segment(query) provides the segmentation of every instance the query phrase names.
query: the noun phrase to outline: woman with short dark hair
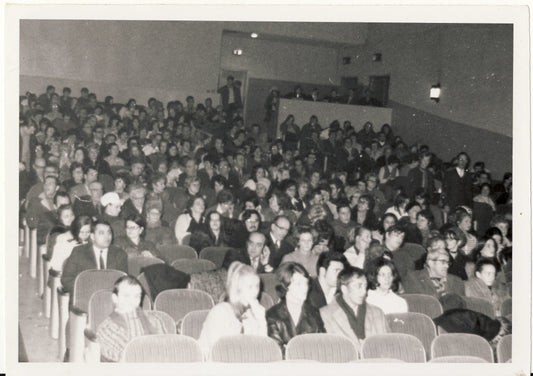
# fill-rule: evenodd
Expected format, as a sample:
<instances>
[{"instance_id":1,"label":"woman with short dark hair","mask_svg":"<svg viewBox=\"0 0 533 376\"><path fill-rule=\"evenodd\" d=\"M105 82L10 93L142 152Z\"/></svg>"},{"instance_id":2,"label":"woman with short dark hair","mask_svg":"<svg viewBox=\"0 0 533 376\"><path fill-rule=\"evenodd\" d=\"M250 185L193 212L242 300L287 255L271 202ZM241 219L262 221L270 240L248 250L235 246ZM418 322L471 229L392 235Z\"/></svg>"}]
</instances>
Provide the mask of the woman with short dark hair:
<instances>
[{"instance_id":1,"label":"woman with short dark hair","mask_svg":"<svg viewBox=\"0 0 533 376\"><path fill-rule=\"evenodd\" d=\"M145 219L138 214L131 214L125 219L126 227L126 236L119 237L115 240L114 244L124 250L129 256L133 256L156 257L161 258L161 254L153 243L144 240L144 231L147 227Z\"/></svg>"}]
</instances>

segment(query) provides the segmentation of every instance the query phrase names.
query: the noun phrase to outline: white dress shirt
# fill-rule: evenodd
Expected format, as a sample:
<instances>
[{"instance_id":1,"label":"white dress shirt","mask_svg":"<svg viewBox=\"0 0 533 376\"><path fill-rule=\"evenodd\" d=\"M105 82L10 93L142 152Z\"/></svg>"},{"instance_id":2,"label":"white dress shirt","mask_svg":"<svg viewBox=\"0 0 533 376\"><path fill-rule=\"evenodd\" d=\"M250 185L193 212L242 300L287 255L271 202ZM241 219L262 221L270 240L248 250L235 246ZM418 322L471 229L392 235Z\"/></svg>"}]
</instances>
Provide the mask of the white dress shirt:
<instances>
[{"instance_id":1,"label":"white dress shirt","mask_svg":"<svg viewBox=\"0 0 533 376\"><path fill-rule=\"evenodd\" d=\"M96 261L97 269L101 270L102 269L107 269L107 259L108 249L100 249L93 245L93 250L95 257ZM100 255L102 254L105 265L100 265Z\"/></svg>"}]
</instances>

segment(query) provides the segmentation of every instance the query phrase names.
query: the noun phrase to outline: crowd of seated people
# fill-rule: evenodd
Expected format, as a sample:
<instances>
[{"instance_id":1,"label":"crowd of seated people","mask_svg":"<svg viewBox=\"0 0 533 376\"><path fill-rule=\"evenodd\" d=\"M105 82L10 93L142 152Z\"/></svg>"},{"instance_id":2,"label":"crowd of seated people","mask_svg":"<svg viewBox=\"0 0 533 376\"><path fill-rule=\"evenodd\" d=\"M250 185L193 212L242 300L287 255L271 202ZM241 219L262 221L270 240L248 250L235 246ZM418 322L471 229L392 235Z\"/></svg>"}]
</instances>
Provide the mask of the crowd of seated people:
<instances>
[{"instance_id":1,"label":"crowd of seated people","mask_svg":"<svg viewBox=\"0 0 533 376\"><path fill-rule=\"evenodd\" d=\"M86 269L115 269L127 271L128 256L164 258L159 250L163 245L188 244L198 252L207 247L229 247L221 267L227 270L226 299L210 312L200 339L207 356L215 339L228 334L251 333L271 336L282 349L295 334L329 332L344 334L359 344L367 336L388 331L383 314L408 311L402 293L429 294L439 299L450 294L488 299L498 315L502 301L511 296L512 276L512 176L507 172L501 182L493 182L482 161L469 170L469 155L462 150L450 163L444 162L425 145L408 145L384 123L376 133L371 122L356 130L349 121L330 123L328 140L320 139L319 113L300 128L296 123L308 121L290 116L280 125L281 139L268 139L260 125L243 122L240 94L227 94L231 105L214 107L211 98L199 104L189 95L185 105L176 100L165 105L153 97L142 107L133 99L119 105L108 95L102 103L85 87L76 99L66 87L60 96L51 84L41 96L28 93L20 98L20 219L37 232L37 244L46 244L52 268L62 275L63 286L70 292L77 274ZM276 273L280 302L266 312L258 303L259 284L257 274ZM108 342L114 335L107 332L119 322L115 316L101 331ZM142 325L147 332L160 331L159 325L145 318ZM135 283L126 281L117 283L115 294L122 290ZM118 355L109 351L107 358L115 361ZM297 87L294 96L303 96Z\"/></svg>"}]
</instances>

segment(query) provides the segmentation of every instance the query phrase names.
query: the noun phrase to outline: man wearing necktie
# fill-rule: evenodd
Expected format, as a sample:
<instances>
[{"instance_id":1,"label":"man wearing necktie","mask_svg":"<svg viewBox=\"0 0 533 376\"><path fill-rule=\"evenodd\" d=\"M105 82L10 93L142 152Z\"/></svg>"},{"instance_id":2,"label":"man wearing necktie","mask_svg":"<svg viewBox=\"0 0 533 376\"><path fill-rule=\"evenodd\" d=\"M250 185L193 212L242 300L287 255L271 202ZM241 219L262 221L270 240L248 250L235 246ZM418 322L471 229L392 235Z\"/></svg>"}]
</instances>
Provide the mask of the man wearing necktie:
<instances>
[{"instance_id":1,"label":"man wearing necktie","mask_svg":"<svg viewBox=\"0 0 533 376\"><path fill-rule=\"evenodd\" d=\"M294 247L285 239L289 233L291 228L291 224L288 218L284 215L280 215L274 219L271 225L271 230L267 237L266 244L270 251L269 263L274 269L278 267L283 257L294 250Z\"/></svg>"},{"instance_id":2,"label":"man wearing necktie","mask_svg":"<svg viewBox=\"0 0 533 376\"><path fill-rule=\"evenodd\" d=\"M228 269L233 262L238 261L248 265L252 266L257 273L269 273L273 271L273 267L269 263L270 249L265 245L266 239L265 234L254 231L249 234L245 249L232 249L227 252L224 258L223 265L224 268Z\"/></svg>"},{"instance_id":3,"label":"man wearing necktie","mask_svg":"<svg viewBox=\"0 0 533 376\"><path fill-rule=\"evenodd\" d=\"M82 271L93 269L103 270L108 269L119 270L128 273L127 254L121 249L112 245L113 235L110 224L104 221L97 221L91 225L90 242L86 244L75 247L67 260L66 260L61 279L61 283L66 291L72 294L75 279Z\"/></svg>"}]
</instances>

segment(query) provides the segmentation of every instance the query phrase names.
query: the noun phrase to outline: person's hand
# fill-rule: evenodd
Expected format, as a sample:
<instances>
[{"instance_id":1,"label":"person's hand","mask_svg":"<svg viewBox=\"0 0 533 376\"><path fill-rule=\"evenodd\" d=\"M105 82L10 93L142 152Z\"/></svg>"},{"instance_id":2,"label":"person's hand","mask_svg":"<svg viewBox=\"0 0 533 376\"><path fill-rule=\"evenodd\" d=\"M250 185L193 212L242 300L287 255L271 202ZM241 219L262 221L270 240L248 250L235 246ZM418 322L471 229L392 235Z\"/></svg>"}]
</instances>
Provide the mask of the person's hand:
<instances>
[{"instance_id":1,"label":"person's hand","mask_svg":"<svg viewBox=\"0 0 533 376\"><path fill-rule=\"evenodd\" d=\"M154 257L152 253L150 251L146 250L145 250L141 252L141 256L146 257Z\"/></svg>"}]
</instances>

